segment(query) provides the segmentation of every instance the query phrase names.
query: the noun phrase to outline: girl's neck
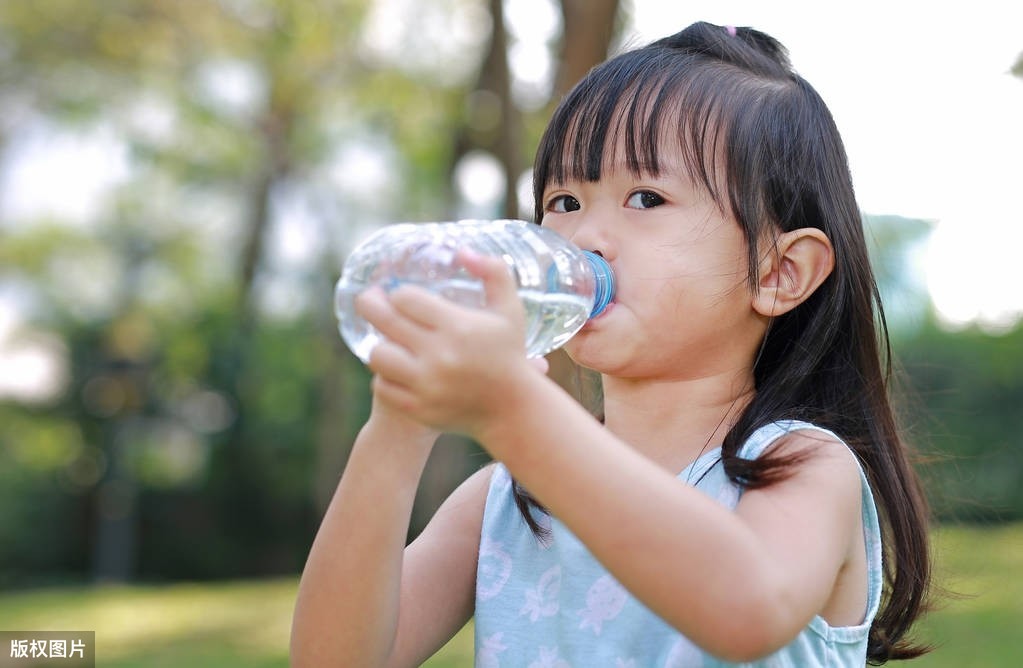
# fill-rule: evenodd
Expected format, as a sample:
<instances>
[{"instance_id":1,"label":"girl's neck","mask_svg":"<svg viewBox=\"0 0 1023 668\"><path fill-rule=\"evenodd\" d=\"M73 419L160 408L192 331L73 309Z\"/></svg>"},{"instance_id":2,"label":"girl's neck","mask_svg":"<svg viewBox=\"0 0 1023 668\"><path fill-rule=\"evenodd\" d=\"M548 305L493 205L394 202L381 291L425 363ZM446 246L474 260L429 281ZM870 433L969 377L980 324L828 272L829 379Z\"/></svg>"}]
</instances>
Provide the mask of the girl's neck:
<instances>
[{"instance_id":1,"label":"girl's neck","mask_svg":"<svg viewBox=\"0 0 1023 668\"><path fill-rule=\"evenodd\" d=\"M639 381L604 376L604 415L607 428L630 445L669 470L676 473L702 454L718 447L735 421L754 396L752 372L729 372L714 376L691 380L661 381Z\"/></svg>"}]
</instances>

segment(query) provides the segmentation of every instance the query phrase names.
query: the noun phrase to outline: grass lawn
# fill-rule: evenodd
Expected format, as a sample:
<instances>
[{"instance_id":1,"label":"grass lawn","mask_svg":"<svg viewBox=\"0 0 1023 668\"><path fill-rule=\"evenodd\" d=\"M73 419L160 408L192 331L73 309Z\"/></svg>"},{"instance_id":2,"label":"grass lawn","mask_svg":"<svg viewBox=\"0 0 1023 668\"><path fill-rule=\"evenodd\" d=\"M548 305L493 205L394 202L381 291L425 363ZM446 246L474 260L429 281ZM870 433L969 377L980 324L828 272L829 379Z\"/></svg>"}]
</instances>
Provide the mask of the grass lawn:
<instances>
[{"instance_id":1,"label":"grass lawn","mask_svg":"<svg viewBox=\"0 0 1023 668\"><path fill-rule=\"evenodd\" d=\"M260 581L156 586L111 586L52 589L0 594L0 630L96 630L98 666L105 668L167 668L184 666L203 668L286 668L291 611L298 582L293 578ZM944 585L961 596L948 599L920 628L922 638L940 646L932 655L904 665L916 668L962 667L1015 668L1023 663L1023 525L990 529L948 528L936 533L937 571ZM472 631L468 626L425 666L429 668L463 668L472 666Z\"/></svg>"},{"instance_id":2,"label":"grass lawn","mask_svg":"<svg viewBox=\"0 0 1023 668\"><path fill-rule=\"evenodd\" d=\"M291 614L297 583L294 578L275 580L205 584L178 584L163 586L105 586L34 591L4 595L0 601L0 629L13 631L32 630L95 630L97 666L103 668L251 667L255 668L288 667L287 651Z\"/></svg>"},{"instance_id":3,"label":"grass lawn","mask_svg":"<svg viewBox=\"0 0 1023 668\"><path fill-rule=\"evenodd\" d=\"M939 531L935 538L936 573L940 583L953 594L939 602L938 609L926 617L920 628L920 637L937 646L931 654L904 664L913 668L933 668L959 666L966 668L1013 668L1023 666L1023 534L1023 525L992 528L950 528Z\"/></svg>"}]
</instances>

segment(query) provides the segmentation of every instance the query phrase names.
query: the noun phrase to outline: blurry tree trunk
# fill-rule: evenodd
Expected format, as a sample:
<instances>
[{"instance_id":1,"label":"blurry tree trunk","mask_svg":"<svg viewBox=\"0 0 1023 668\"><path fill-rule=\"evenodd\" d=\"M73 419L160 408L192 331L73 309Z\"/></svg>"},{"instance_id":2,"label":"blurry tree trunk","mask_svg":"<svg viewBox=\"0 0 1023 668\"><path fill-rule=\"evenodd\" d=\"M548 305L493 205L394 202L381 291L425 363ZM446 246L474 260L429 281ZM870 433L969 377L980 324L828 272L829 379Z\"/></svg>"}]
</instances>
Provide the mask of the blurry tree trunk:
<instances>
[{"instance_id":1,"label":"blurry tree trunk","mask_svg":"<svg viewBox=\"0 0 1023 668\"><path fill-rule=\"evenodd\" d=\"M502 0L487 0L492 18L492 32L476 83L467 97L463 123L455 134L450 169L452 173L459 162L470 151L479 149L490 152L501 163L505 184L505 196L501 215L510 218L519 218L516 190L518 177L524 168L522 114L514 102L511 91L511 77L508 65L508 41L503 14Z\"/></svg>"},{"instance_id":2,"label":"blurry tree trunk","mask_svg":"<svg viewBox=\"0 0 1023 668\"><path fill-rule=\"evenodd\" d=\"M501 214L506 217L520 217L517 196L517 182L534 147L524 147L523 114L515 103L511 89L511 75L508 64L508 38L504 21L502 0L488 0L492 23L491 35L477 81L466 101L465 119L455 136L450 167L452 171L466 154L475 149L485 150L494 155L502 166L505 183L505 196ZM561 0L560 5L564 25L551 101L556 101L590 69L605 59L616 31L619 0Z\"/></svg>"},{"instance_id":3,"label":"blurry tree trunk","mask_svg":"<svg viewBox=\"0 0 1023 668\"><path fill-rule=\"evenodd\" d=\"M139 501L139 492L132 469L127 463L140 435L138 415L133 413L116 419L109 427L110 443L107 448L109 463L108 473L96 490L94 497L94 513L95 530L92 548L92 574L94 581L104 583L123 583L132 580L135 576L138 547Z\"/></svg>"},{"instance_id":4,"label":"blurry tree trunk","mask_svg":"<svg viewBox=\"0 0 1023 668\"><path fill-rule=\"evenodd\" d=\"M111 415L103 430L103 450L108 462L107 471L92 493L93 528L91 564L92 578L98 582L128 582L136 576L140 517L140 491L132 461L145 435L145 415L151 407L153 398L150 388L154 352L144 336L130 342L116 332L125 325L116 318L107 327L104 344L101 350L103 375L115 382L121 393L121 404L115 414ZM126 276L118 294L116 312L122 317L132 312L138 301L137 285L141 280L141 272L148 255L144 241L131 233L117 240L121 247L120 255L126 259Z\"/></svg>"},{"instance_id":5,"label":"blurry tree trunk","mask_svg":"<svg viewBox=\"0 0 1023 668\"><path fill-rule=\"evenodd\" d=\"M266 233L269 226L274 188L289 175L292 162L289 147L289 140L294 124L292 110L271 107L259 125L259 129L265 153L263 165L252 188L249 204L249 214L244 227L245 235L242 250L238 296L239 312L244 330L252 314L252 294L255 279L263 253Z\"/></svg>"},{"instance_id":6,"label":"blurry tree trunk","mask_svg":"<svg viewBox=\"0 0 1023 668\"><path fill-rule=\"evenodd\" d=\"M523 168L522 147L522 114L514 102L511 90L511 78L508 62L508 42L504 21L502 0L490 0L493 25L490 50L484 65L484 74L488 79L493 91L500 98L500 121L497 134L494 140L493 151L503 168L505 180L504 216L508 218L518 218L517 185L518 177Z\"/></svg>"},{"instance_id":7,"label":"blurry tree trunk","mask_svg":"<svg viewBox=\"0 0 1023 668\"><path fill-rule=\"evenodd\" d=\"M619 0L561 0L560 4L563 18L563 33L560 58L556 74L552 99L555 103L593 67L607 58L610 45L615 33L619 4Z\"/></svg>"},{"instance_id":8,"label":"blurry tree trunk","mask_svg":"<svg viewBox=\"0 0 1023 668\"><path fill-rule=\"evenodd\" d=\"M259 412L257 395L259 390L250 380L258 363L258 354L255 348L255 329L257 324L256 281L264 256L268 230L272 220L273 197L278 188L290 175L295 158L291 150L291 136L295 127L300 101L279 94L281 72L268 67L271 88L266 107L255 127L263 155L248 192L247 213L243 220L241 251L235 303L235 316L233 340L227 354L230 358L227 386L237 405L237 412L226 433L221 455L232 475L225 478L220 491L238 507L251 506L264 499L263 480L265 475L257 458L253 457L250 447L254 439L252 417ZM242 534L259 532L257 508L250 514L242 516L249 525L244 527L236 521L232 528Z\"/></svg>"}]
</instances>

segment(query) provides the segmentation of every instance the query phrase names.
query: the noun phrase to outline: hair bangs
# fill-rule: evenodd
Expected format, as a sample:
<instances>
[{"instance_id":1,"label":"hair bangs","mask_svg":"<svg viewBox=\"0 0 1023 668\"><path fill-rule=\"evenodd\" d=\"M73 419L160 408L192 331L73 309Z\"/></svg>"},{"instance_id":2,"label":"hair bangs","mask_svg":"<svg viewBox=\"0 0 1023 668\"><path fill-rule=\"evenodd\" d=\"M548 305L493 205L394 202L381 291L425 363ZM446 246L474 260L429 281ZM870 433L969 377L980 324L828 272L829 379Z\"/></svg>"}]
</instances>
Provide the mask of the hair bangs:
<instances>
[{"instance_id":1,"label":"hair bangs","mask_svg":"<svg viewBox=\"0 0 1023 668\"><path fill-rule=\"evenodd\" d=\"M543 194L549 185L574 181L598 182L606 170L623 167L636 176L647 174L658 177L665 169L679 169L694 183L704 186L719 205L725 208L728 188L723 188L722 178L726 175L725 134L734 120L720 91L721 77L676 56L670 58L655 57L626 59L606 63L602 72L594 71L575 88L557 109L538 148L534 171L535 221L540 222L544 211ZM662 152L670 146L671 162L666 162Z\"/></svg>"}]
</instances>

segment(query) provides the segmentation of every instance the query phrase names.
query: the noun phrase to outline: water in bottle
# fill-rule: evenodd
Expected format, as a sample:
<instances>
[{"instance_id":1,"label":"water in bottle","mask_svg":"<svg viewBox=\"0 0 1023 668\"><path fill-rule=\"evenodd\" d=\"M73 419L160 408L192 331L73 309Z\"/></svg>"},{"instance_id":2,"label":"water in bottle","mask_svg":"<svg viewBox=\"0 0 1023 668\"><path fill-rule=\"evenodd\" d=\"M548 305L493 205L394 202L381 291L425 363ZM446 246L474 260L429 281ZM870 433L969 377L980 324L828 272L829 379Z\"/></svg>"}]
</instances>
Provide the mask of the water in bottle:
<instances>
[{"instance_id":1,"label":"water in bottle","mask_svg":"<svg viewBox=\"0 0 1023 668\"><path fill-rule=\"evenodd\" d=\"M380 286L389 291L404 283L419 285L462 305L484 307L485 297L482 282L459 265L455 257L459 248L467 248L482 254L502 257L512 269L526 313L526 354L531 357L542 356L563 345L592 317L600 314L614 297L614 276L609 265L597 254L579 249L552 230L522 221L501 220L390 225L377 232L355 249L346 261L335 290L334 304L342 340L365 363L382 336L355 312L354 301L357 295L370 286Z\"/></svg>"}]
</instances>

